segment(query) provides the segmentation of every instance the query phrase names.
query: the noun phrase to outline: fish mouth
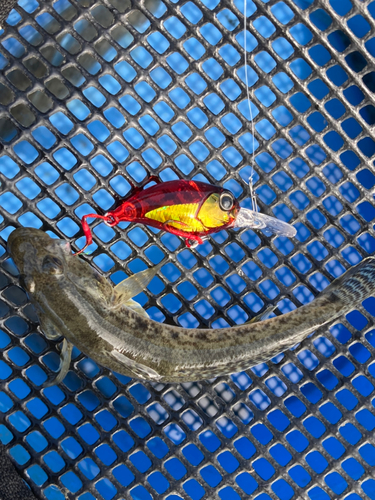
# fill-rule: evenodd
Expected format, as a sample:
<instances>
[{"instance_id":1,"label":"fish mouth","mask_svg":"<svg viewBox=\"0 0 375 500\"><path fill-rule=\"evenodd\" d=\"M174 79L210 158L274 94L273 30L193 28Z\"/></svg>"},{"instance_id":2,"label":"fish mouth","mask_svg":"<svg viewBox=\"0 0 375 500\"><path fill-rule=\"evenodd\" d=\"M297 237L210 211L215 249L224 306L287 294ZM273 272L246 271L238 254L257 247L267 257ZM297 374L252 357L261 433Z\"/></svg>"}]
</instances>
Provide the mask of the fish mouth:
<instances>
[{"instance_id":1,"label":"fish mouth","mask_svg":"<svg viewBox=\"0 0 375 500\"><path fill-rule=\"evenodd\" d=\"M247 228L270 231L272 233L280 236L293 237L295 236L297 232L295 227L285 222L273 217L245 208L240 208L233 227L247 227Z\"/></svg>"}]
</instances>

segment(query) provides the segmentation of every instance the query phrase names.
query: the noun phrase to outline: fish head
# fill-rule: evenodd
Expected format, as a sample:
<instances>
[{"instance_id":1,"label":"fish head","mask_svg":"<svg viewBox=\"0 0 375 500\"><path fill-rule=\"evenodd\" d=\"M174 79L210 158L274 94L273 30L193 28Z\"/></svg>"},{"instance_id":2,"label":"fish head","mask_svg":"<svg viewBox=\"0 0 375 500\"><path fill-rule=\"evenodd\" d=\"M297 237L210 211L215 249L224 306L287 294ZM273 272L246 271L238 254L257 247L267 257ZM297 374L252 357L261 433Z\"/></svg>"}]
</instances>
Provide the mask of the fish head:
<instances>
[{"instance_id":1,"label":"fish head","mask_svg":"<svg viewBox=\"0 0 375 500\"><path fill-rule=\"evenodd\" d=\"M68 265L68 260L71 255L70 244L64 241L52 238L46 233L40 230L33 228L22 228L15 229L8 238L8 251L20 273L21 285L30 293L35 292L36 283L50 282L63 276Z\"/></svg>"}]
</instances>

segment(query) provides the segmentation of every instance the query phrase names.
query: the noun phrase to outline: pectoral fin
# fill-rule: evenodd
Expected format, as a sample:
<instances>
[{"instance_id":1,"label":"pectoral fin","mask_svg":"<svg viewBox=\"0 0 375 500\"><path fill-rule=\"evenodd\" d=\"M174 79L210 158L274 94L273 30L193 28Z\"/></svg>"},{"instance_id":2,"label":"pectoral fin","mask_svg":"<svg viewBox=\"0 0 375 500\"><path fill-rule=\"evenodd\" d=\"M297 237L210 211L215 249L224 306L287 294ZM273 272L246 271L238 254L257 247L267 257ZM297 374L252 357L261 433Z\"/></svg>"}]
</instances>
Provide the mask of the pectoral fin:
<instances>
[{"instance_id":1,"label":"pectoral fin","mask_svg":"<svg viewBox=\"0 0 375 500\"><path fill-rule=\"evenodd\" d=\"M128 300L142 292L161 268L163 264L161 263L157 265L144 271L138 273L124 280L117 285L114 289L116 293L115 301L118 305L120 303L125 304Z\"/></svg>"},{"instance_id":2,"label":"pectoral fin","mask_svg":"<svg viewBox=\"0 0 375 500\"><path fill-rule=\"evenodd\" d=\"M71 356L73 345L64 338L60 358L60 363L58 373L56 378L45 384L45 387L50 387L58 384L62 382L67 374L69 370L71 361Z\"/></svg>"},{"instance_id":3,"label":"pectoral fin","mask_svg":"<svg viewBox=\"0 0 375 500\"><path fill-rule=\"evenodd\" d=\"M39 319L40 325L42 332L47 339L51 340L55 340L61 337L62 337L62 335L52 322L47 315L46 315L37 307L36 306L37 315Z\"/></svg>"}]
</instances>

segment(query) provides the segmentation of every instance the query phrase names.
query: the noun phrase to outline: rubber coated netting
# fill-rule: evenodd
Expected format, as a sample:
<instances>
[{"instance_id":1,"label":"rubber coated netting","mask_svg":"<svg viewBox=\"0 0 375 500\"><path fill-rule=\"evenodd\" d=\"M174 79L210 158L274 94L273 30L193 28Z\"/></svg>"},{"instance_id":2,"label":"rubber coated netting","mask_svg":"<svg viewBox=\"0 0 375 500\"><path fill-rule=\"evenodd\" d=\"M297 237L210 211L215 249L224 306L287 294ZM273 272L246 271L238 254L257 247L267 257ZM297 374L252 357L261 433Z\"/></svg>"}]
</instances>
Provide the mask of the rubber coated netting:
<instances>
[{"instance_id":1,"label":"rubber coated netting","mask_svg":"<svg viewBox=\"0 0 375 500\"><path fill-rule=\"evenodd\" d=\"M19 225L40 228L70 241L77 250L84 242L79 219L85 214L108 209L146 176L157 175L164 181L178 178L202 180L231 189L243 206L250 207L248 182L253 144L245 83L247 72L255 130L255 187L261 212L292 223L299 233L292 239L244 230L217 233L195 249L187 249L180 237L128 222L115 229L98 222L93 224L95 244L85 258L115 283L162 260L164 264L158 276L137 299L153 319L187 327L220 327L244 323L273 303L282 314L311 301L332 280L375 250L374 225L375 2L352 0L247 0L245 35L243 0L19 0L0 30L0 245L1 255L0 294L0 438L17 469L37 498L52 500L248 499L375 500L375 440L375 362L374 299L275 359L241 373L199 383L168 385L142 382L112 373L74 350L72 367L63 384L48 389L42 386L58 367L59 344L47 341L38 328L36 315L18 282L17 271L6 252L6 239ZM248 66L244 58L245 36Z\"/></svg>"}]
</instances>

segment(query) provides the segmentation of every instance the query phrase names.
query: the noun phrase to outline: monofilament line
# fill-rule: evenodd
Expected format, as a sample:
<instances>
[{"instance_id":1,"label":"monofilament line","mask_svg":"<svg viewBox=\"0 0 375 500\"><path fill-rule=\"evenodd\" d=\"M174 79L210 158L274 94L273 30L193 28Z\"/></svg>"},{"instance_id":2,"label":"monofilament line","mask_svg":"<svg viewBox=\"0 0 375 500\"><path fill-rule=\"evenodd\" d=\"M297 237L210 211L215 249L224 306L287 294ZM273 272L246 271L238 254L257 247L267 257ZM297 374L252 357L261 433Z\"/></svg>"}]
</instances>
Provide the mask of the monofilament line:
<instances>
[{"instance_id":1,"label":"monofilament line","mask_svg":"<svg viewBox=\"0 0 375 500\"><path fill-rule=\"evenodd\" d=\"M254 175L255 153L255 129L250 97L248 75L247 70L248 66L247 61L247 21L247 0L244 0L244 57L245 79L247 98L248 105L250 118L252 139L252 146L251 169L251 173L248 182L250 190L250 194L252 206L252 210L256 212L258 211L256 196L253 187L254 180L253 179Z\"/></svg>"}]
</instances>

